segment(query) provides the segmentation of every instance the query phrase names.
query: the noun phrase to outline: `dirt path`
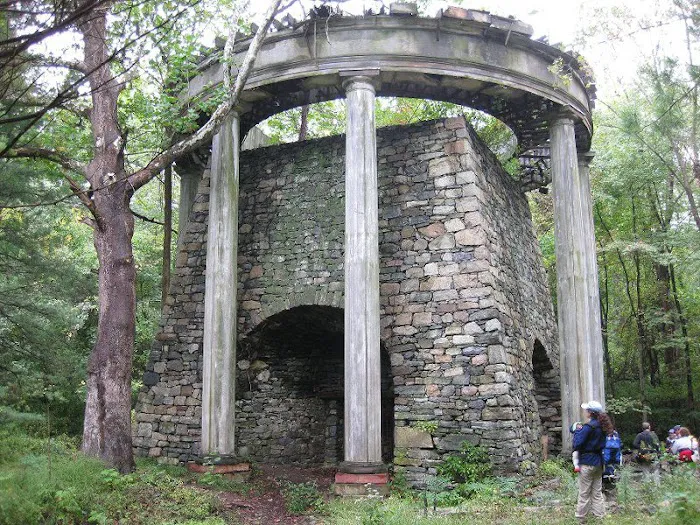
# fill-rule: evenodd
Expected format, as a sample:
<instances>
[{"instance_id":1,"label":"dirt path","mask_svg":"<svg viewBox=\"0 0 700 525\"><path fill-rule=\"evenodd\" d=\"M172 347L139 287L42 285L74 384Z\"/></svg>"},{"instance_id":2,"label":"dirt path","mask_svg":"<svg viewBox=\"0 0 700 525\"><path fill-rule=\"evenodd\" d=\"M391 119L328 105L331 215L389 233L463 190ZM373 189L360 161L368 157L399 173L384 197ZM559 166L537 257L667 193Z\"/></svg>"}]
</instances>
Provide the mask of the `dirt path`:
<instances>
[{"instance_id":1,"label":"dirt path","mask_svg":"<svg viewBox=\"0 0 700 525\"><path fill-rule=\"evenodd\" d=\"M294 483L315 482L322 495L328 493L336 469L330 468L302 468L280 465L263 465L251 481L254 488L247 494L240 494L228 492L221 492L219 496L225 509L233 511L237 514L243 525L269 525L278 524L301 525L313 525L319 522L311 516L295 516L288 513L286 508L284 499L281 492L282 484L286 481Z\"/></svg>"}]
</instances>

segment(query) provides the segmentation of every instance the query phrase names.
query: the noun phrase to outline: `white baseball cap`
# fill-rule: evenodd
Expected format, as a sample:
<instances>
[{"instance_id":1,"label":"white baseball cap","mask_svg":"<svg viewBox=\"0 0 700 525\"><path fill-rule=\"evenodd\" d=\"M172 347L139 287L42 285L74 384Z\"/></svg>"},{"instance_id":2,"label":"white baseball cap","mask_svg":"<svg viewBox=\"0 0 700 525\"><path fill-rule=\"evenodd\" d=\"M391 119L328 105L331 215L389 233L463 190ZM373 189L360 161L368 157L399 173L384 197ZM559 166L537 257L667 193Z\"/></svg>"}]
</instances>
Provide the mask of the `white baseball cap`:
<instances>
[{"instance_id":1,"label":"white baseball cap","mask_svg":"<svg viewBox=\"0 0 700 525\"><path fill-rule=\"evenodd\" d=\"M601 412L603 411L603 407L601 403L597 401L593 400L590 401L582 404L581 407L582 408L591 412Z\"/></svg>"}]
</instances>

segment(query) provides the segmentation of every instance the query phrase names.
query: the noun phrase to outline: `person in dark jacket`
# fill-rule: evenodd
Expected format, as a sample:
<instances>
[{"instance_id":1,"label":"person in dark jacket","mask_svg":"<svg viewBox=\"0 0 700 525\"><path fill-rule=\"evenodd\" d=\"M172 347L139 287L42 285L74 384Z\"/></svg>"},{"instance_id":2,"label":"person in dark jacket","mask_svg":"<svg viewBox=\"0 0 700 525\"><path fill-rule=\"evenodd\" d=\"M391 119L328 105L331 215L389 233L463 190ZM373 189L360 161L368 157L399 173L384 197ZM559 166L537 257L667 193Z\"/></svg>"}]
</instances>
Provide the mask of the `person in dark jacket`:
<instances>
[{"instance_id":1,"label":"person in dark jacket","mask_svg":"<svg viewBox=\"0 0 700 525\"><path fill-rule=\"evenodd\" d=\"M637 452L637 460L640 462L650 462L657 458L660 452L660 441L656 433L651 429L651 425L647 422L642 422L642 431L636 435L633 443L633 447Z\"/></svg>"},{"instance_id":2,"label":"person in dark jacket","mask_svg":"<svg viewBox=\"0 0 700 525\"><path fill-rule=\"evenodd\" d=\"M588 420L581 429L574 434L573 441L573 449L579 452L580 474L578 480L578 501L575 515L581 522L585 519L589 511L596 517L602 518L605 514L605 502L602 492L603 452L606 442L606 437L615 430L609 417L603 410L601 403L597 401L590 401L580 406L587 412Z\"/></svg>"}]
</instances>

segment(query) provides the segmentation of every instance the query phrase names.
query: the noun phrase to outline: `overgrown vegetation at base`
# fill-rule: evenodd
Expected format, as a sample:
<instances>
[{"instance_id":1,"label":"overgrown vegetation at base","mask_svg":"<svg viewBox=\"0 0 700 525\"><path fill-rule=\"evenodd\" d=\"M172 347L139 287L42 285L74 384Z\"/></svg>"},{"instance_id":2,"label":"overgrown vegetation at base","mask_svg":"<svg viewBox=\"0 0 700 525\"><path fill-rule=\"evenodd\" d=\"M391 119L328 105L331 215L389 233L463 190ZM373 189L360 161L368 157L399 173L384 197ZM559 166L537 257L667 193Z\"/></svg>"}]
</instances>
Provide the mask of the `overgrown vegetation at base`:
<instances>
[{"instance_id":1,"label":"overgrown vegetation at base","mask_svg":"<svg viewBox=\"0 0 700 525\"><path fill-rule=\"evenodd\" d=\"M238 523L233 516L227 515L221 508L215 492L195 483L197 479L183 468L159 466L148 462L139 465L134 474L122 475L111 469L105 469L103 462L82 456L67 440L38 438L4 430L0 432L0 524L4 525L57 523L66 524L103 524L122 523L152 525L162 524L219 525Z\"/></svg>"},{"instance_id":2,"label":"overgrown vegetation at base","mask_svg":"<svg viewBox=\"0 0 700 525\"><path fill-rule=\"evenodd\" d=\"M224 492L234 492L238 495L255 494L260 488L255 480L249 483L233 482L213 473L196 475L181 467L161 466L149 461L140 462L134 474L122 475L79 453L70 439L32 437L16 429L0 429L0 525L31 524L65 524L232 525L241 523L234 510L223 509L218 495ZM572 524L577 492L576 479L567 461L552 460L541 463L535 477L498 478L467 467L473 461L481 462L482 449L466 446L441 471L465 480L458 484L447 478L440 478L422 490L410 490L403 486L388 498L333 499L314 482L298 483L287 482L278 485L290 515L313 514L312 522L318 525L455 525L476 520L484 524ZM608 498L608 515L602 523L620 525L647 523L663 525L688 525L700 523L700 479L694 465L676 465L671 472L663 472L657 484L652 476L645 478L632 467L623 467L615 495Z\"/></svg>"},{"instance_id":3,"label":"overgrown vegetation at base","mask_svg":"<svg viewBox=\"0 0 700 525\"><path fill-rule=\"evenodd\" d=\"M282 486L282 491L285 501L285 506L290 514L297 515L313 511L322 511L325 504L324 499L315 482L296 483L286 482Z\"/></svg>"}]
</instances>

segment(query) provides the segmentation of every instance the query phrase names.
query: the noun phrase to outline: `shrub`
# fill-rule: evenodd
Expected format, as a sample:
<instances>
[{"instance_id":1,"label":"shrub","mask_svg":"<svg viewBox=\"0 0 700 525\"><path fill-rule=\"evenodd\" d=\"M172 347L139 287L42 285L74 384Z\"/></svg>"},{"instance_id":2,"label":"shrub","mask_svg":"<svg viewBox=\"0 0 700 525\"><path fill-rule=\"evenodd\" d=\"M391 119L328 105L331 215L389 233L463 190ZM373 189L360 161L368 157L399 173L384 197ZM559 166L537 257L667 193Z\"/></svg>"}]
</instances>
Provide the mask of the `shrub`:
<instances>
[{"instance_id":1,"label":"shrub","mask_svg":"<svg viewBox=\"0 0 700 525\"><path fill-rule=\"evenodd\" d=\"M483 448L465 441L461 445L459 454L447 457L442 464L437 467L438 474L446 477L455 483L477 482L483 480L491 474L491 466L488 452Z\"/></svg>"},{"instance_id":2,"label":"shrub","mask_svg":"<svg viewBox=\"0 0 700 525\"><path fill-rule=\"evenodd\" d=\"M286 482L282 486L282 492L288 512L296 515L305 513L311 510L322 510L324 503L323 498L317 487L315 482L296 483Z\"/></svg>"},{"instance_id":3,"label":"shrub","mask_svg":"<svg viewBox=\"0 0 700 525\"><path fill-rule=\"evenodd\" d=\"M111 469L106 469L101 461L86 457L72 449L62 447L60 442L55 444L51 457L39 454L46 451L47 439L38 440L21 434L5 432L14 454L10 459L6 453L0 480L0 525L59 523L63 525L127 523L134 525L197 523L215 525L223 523L213 518L219 514L218 499L214 492L185 485L183 481L157 465L124 476ZM0 450L6 450L8 444L3 439ZM26 454L27 450L37 449L38 453Z\"/></svg>"},{"instance_id":4,"label":"shrub","mask_svg":"<svg viewBox=\"0 0 700 525\"><path fill-rule=\"evenodd\" d=\"M548 459L539 465L537 473L537 477L542 480L558 478L562 479L566 477L570 476L570 470L574 467L568 468L562 460L552 459Z\"/></svg>"}]
</instances>

